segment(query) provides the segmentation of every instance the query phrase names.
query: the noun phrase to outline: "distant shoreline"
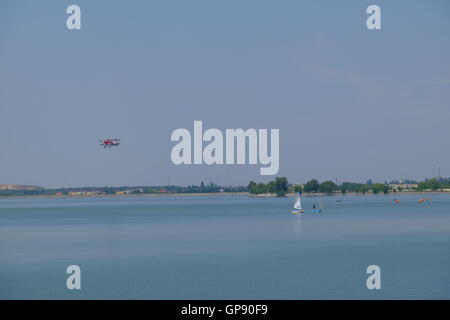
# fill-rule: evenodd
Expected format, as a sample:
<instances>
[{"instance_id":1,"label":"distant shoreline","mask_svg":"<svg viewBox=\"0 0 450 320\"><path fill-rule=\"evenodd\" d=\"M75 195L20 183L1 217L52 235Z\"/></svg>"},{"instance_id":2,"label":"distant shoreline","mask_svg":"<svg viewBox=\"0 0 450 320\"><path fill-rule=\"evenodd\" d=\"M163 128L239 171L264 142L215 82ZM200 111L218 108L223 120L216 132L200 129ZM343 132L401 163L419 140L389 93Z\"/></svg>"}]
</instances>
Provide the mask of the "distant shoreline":
<instances>
[{"instance_id":1,"label":"distant shoreline","mask_svg":"<svg viewBox=\"0 0 450 320\"><path fill-rule=\"evenodd\" d=\"M137 194L105 194L83 195L16 195L0 196L0 199L41 198L59 198L63 199L82 198L128 198L151 197L166 197L211 196L245 196L257 198L278 197L274 194L268 193L255 195L247 192L224 192L222 193L181 193ZM405 192L391 192L386 194L382 193L354 193L350 192L342 194L341 192L331 194L319 193L302 193L302 197L313 197L334 196L339 197L352 196L356 196L393 195L402 195L409 194L418 195L422 194L426 195L435 194L450 194L450 191L409 191ZM296 196L296 193L288 193L285 197L292 197Z\"/></svg>"}]
</instances>

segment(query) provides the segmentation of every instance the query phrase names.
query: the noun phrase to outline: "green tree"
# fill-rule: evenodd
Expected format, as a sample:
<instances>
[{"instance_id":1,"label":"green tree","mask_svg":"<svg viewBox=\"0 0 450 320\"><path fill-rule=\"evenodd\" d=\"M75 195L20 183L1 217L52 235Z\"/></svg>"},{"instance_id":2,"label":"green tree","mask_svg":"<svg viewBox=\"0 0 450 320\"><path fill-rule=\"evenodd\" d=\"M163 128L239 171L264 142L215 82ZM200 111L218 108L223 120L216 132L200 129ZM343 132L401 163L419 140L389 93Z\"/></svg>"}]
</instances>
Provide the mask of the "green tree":
<instances>
[{"instance_id":1,"label":"green tree","mask_svg":"<svg viewBox=\"0 0 450 320\"><path fill-rule=\"evenodd\" d=\"M302 194L303 190L302 186L300 185L295 185L293 189L293 190L295 193L299 193Z\"/></svg>"},{"instance_id":2,"label":"green tree","mask_svg":"<svg viewBox=\"0 0 450 320\"><path fill-rule=\"evenodd\" d=\"M288 181L286 177L277 177L274 182L274 190L272 190L270 191L276 193L277 196L281 197L285 196L288 191Z\"/></svg>"},{"instance_id":3,"label":"green tree","mask_svg":"<svg viewBox=\"0 0 450 320\"><path fill-rule=\"evenodd\" d=\"M303 188L304 192L314 192L314 193L318 192L320 187L318 181L316 179L312 179L306 183Z\"/></svg>"},{"instance_id":4,"label":"green tree","mask_svg":"<svg viewBox=\"0 0 450 320\"><path fill-rule=\"evenodd\" d=\"M330 194L334 192L336 190L337 186L335 183L329 180L321 183L319 187L320 192Z\"/></svg>"},{"instance_id":5,"label":"green tree","mask_svg":"<svg viewBox=\"0 0 450 320\"><path fill-rule=\"evenodd\" d=\"M422 181L424 182L419 182L417 188L418 190L422 191L427 189L427 182L426 182Z\"/></svg>"},{"instance_id":6,"label":"green tree","mask_svg":"<svg viewBox=\"0 0 450 320\"><path fill-rule=\"evenodd\" d=\"M267 192L271 193L275 193L277 192L277 188L276 181L274 180L268 183L266 187L267 191Z\"/></svg>"},{"instance_id":7,"label":"green tree","mask_svg":"<svg viewBox=\"0 0 450 320\"><path fill-rule=\"evenodd\" d=\"M257 185L254 181L250 181L247 187L248 192L252 194L256 194L257 189Z\"/></svg>"},{"instance_id":8,"label":"green tree","mask_svg":"<svg viewBox=\"0 0 450 320\"><path fill-rule=\"evenodd\" d=\"M267 186L263 183L258 183L255 190L256 190L255 194L259 194L266 193L267 191Z\"/></svg>"},{"instance_id":9,"label":"green tree","mask_svg":"<svg viewBox=\"0 0 450 320\"><path fill-rule=\"evenodd\" d=\"M371 186L371 188L373 193L376 194L382 192L384 192L385 186L384 184L380 183L376 183Z\"/></svg>"}]
</instances>

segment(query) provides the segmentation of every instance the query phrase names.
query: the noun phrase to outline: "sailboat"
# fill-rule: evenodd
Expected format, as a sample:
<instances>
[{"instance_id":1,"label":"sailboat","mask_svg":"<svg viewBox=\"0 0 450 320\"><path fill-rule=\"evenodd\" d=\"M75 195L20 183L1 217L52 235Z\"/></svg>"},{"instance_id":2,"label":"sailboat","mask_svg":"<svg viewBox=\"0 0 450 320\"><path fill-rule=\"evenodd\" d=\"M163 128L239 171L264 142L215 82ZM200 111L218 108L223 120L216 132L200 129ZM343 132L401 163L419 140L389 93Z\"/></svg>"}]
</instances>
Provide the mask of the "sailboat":
<instances>
[{"instance_id":1,"label":"sailboat","mask_svg":"<svg viewBox=\"0 0 450 320\"><path fill-rule=\"evenodd\" d=\"M300 193L297 193L296 201L295 202L292 211L291 209L291 213L295 214L299 214L304 212L304 210L302 209Z\"/></svg>"},{"instance_id":2,"label":"sailboat","mask_svg":"<svg viewBox=\"0 0 450 320\"><path fill-rule=\"evenodd\" d=\"M315 202L313 205L313 212L316 213L320 213L322 212L321 203L320 201L317 205L317 207Z\"/></svg>"}]
</instances>

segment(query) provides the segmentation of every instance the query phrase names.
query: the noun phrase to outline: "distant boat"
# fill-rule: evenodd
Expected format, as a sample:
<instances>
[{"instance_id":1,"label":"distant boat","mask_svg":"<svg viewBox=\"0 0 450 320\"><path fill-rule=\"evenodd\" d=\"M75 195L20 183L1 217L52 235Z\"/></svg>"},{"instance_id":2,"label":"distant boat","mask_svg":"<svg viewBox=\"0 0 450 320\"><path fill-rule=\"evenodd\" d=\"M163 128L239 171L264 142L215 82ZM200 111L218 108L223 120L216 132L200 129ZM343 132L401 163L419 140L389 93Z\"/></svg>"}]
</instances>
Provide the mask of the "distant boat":
<instances>
[{"instance_id":1,"label":"distant boat","mask_svg":"<svg viewBox=\"0 0 450 320\"><path fill-rule=\"evenodd\" d=\"M320 213L322 212L321 203L319 202L316 206L316 203L313 204L313 212L316 213Z\"/></svg>"},{"instance_id":2,"label":"distant boat","mask_svg":"<svg viewBox=\"0 0 450 320\"><path fill-rule=\"evenodd\" d=\"M302 209L300 193L297 193L296 201L295 202L292 211L291 209L291 213L296 214L300 214L304 212L304 210Z\"/></svg>"},{"instance_id":3,"label":"distant boat","mask_svg":"<svg viewBox=\"0 0 450 320\"><path fill-rule=\"evenodd\" d=\"M417 201L420 203L422 203L431 200L428 198L422 198Z\"/></svg>"},{"instance_id":4,"label":"distant boat","mask_svg":"<svg viewBox=\"0 0 450 320\"><path fill-rule=\"evenodd\" d=\"M400 204L400 200L396 199L394 199L393 202L398 204L399 202Z\"/></svg>"}]
</instances>

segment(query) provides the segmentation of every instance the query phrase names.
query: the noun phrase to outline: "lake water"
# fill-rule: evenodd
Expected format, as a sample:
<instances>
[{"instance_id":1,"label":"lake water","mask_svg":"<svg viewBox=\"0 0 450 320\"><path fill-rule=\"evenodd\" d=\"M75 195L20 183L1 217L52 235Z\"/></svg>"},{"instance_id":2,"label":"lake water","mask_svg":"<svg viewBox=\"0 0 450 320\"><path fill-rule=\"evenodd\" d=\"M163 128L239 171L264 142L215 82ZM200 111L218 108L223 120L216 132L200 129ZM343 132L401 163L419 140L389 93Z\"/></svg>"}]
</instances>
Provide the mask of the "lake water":
<instances>
[{"instance_id":1,"label":"lake water","mask_svg":"<svg viewBox=\"0 0 450 320\"><path fill-rule=\"evenodd\" d=\"M421 195L395 195L323 197L324 213L311 214L312 203L319 198L303 197L306 214L298 217L289 213L294 198L251 198L243 196L139 197L45 199L0 199L0 299L311 299L450 299L450 194L427 195L432 200L423 204L416 201ZM67 290L66 285L66 267L73 264L81 268L81 290ZM366 267L377 264L381 269L381 290L368 290L366 286ZM392 202L393 198L401 199L399 205Z\"/></svg>"}]
</instances>

